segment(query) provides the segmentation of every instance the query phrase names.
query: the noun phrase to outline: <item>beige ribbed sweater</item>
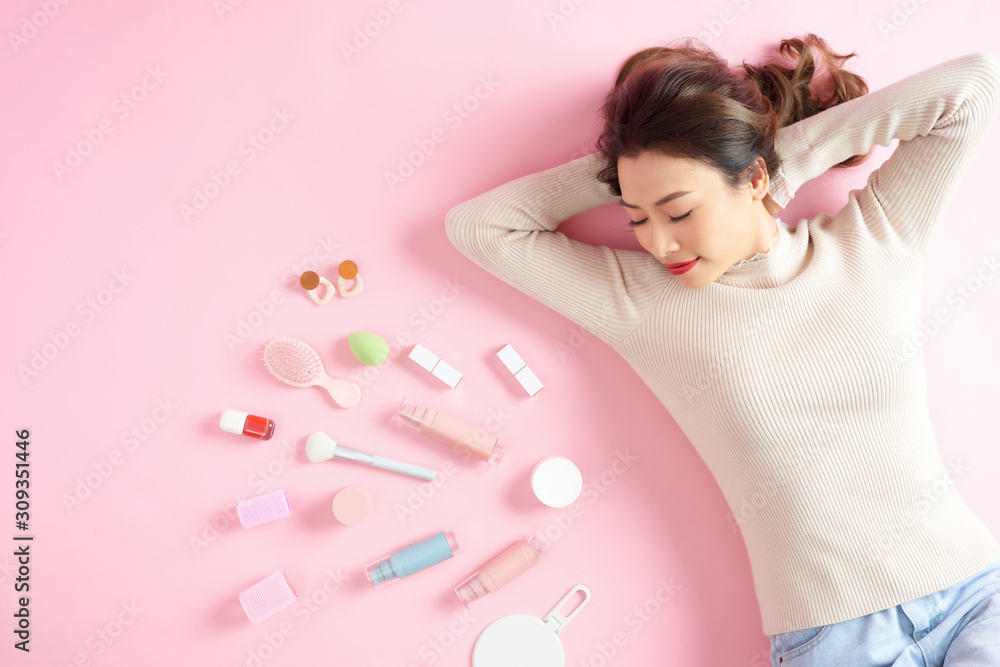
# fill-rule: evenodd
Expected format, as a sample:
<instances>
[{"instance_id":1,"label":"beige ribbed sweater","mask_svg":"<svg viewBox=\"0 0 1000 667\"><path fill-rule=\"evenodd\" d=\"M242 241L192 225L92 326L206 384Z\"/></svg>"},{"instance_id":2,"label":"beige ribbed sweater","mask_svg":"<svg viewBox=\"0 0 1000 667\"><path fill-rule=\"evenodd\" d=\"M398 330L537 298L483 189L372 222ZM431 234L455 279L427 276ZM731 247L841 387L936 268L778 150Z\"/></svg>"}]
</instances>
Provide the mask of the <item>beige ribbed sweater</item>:
<instances>
[{"instance_id":1,"label":"beige ribbed sweater","mask_svg":"<svg viewBox=\"0 0 1000 667\"><path fill-rule=\"evenodd\" d=\"M943 463L929 416L922 351L910 344L921 325L921 267L932 230L990 127L1000 99L1000 59L986 52L953 59L779 130L776 147L784 165L771 177L769 193L784 208L800 186L847 158L899 138L899 147L835 215L821 214L790 227L780 220L776 247L736 264L704 289L687 289L648 252L588 245L555 230L561 222L588 209L619 201L596 177L596 153L508 182L451 209L446 216L446 236L471 261L603 339L630 364L673 416L716 479L737 521L747 548L765 634L774 634L856 618L949 587L1000 556L1000 543L966 505L953 485L954 473Z\"/></svg>"}]
</instances>

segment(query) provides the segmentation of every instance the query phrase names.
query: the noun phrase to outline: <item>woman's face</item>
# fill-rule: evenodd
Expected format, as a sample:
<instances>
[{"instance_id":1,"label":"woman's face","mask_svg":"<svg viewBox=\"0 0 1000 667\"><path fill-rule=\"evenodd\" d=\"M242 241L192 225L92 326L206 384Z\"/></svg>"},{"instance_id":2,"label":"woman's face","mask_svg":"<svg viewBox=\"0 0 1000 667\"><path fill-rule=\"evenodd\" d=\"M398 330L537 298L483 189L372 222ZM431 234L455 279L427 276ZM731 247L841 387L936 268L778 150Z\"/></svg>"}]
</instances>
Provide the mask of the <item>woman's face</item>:
<instances>
[{"instance_id":1,"label":"woman's face","mask_svg":"<svg viewBox=\"0 0 1000 667\"><path fill-rule=\"evenodd\" d=\"M759 157L754 178L738 193L732 193L718 171L695 160L661 155L647 151L634 158L620 157L617 164L622 206L626 207L630 219L636 236L640 245L665 266L700 258L690 269L675 278L689 288L701 288L713 282L735 263L771 249L777 225L762 203L767 192L768 178L763 159Z\"/></svg>"}]
</instances>

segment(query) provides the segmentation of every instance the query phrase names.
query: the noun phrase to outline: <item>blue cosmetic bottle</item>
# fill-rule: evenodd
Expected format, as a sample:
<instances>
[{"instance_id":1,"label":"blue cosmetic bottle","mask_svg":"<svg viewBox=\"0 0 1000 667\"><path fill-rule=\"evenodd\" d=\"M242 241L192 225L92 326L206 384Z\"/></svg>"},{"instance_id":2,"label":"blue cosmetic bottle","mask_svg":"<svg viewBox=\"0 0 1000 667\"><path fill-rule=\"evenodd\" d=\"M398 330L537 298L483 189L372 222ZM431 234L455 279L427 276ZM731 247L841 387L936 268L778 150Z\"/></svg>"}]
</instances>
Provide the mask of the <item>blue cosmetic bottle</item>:
<instances>
[{"instance_id":1,"label":"blue cosmetic bottle","mask_svg":"<svg viewBox=\"0 0 1000 667\"><path fill-rule=\"evenodd\" d=\"M453 533L443 531L437 534L403 548L368 565L365 570L371 585L376 589L450 558L461 551Z\"/></svg>"}]
</instances>

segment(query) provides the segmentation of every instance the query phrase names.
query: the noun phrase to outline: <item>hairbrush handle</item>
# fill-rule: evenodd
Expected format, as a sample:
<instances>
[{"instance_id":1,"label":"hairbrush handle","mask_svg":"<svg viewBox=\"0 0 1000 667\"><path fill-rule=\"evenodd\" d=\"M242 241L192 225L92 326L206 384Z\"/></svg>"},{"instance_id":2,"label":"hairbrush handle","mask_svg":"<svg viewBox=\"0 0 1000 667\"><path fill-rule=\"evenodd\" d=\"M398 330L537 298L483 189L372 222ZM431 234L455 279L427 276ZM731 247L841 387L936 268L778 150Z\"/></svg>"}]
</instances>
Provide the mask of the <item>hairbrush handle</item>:
<instances>
[{"instance_id":1,"label":"hairbrush handle","mask_svg":"<svg viewBox=\"0 0 1000 667\"><path fill-rule=\"evenodd\" d=\"M354 383L349 381L331 378L324 372L320 372L315 379L314 384L325 389L339 406L345 408L353 407L359 403L361 396L360 388Z\"/></svg>"}]
</instances>

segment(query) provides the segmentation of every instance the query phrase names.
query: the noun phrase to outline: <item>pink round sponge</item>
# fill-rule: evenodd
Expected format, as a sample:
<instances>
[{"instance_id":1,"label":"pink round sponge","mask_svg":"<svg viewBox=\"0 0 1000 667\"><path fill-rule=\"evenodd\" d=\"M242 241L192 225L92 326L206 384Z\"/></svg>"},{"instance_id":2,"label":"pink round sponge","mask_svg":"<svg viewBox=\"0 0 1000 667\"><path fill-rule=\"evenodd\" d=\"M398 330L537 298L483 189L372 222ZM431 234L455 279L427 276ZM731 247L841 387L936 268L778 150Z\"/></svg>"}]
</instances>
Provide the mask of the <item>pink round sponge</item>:
<instances>
[{"instance_id":1,"label":"pink round sponge","mask_svg":"<svg viewBox=\"0 0 1000 667\"><path fill-rule=\"evenodd\" d=\"M359 486L349 486L340 490L333 499L332 508L334 516L344 525L356 525L362 522L369 516L372 503L371 497L367 490Z\"/></svg>"}]
</instances>

